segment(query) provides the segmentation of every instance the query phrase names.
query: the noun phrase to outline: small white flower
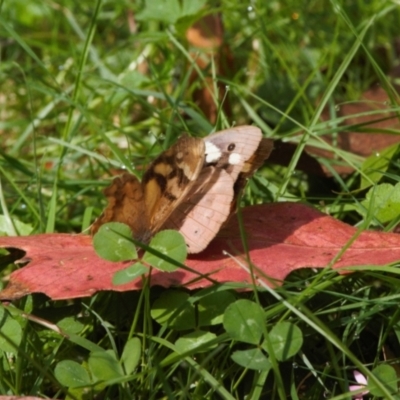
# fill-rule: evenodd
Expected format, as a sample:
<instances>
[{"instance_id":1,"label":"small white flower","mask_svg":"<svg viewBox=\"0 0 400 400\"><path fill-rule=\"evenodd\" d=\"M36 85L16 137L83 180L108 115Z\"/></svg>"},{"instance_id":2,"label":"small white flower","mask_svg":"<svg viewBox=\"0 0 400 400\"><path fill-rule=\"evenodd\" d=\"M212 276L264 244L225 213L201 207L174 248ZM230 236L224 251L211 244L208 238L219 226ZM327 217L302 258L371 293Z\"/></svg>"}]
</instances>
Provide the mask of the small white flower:
<instances>
[{"instance_id":1,"label":"small white flower","mask_svg":"<svg viewBox=\"0 0 400 400\"><path fill-rule=\"evenodd\" d=\"M354 391L366 388L367 384L367 380L365 376L358 371L354 370L356 371L353 371L354 377L358 384L359 385L350 385L349 388L350 391ZM351 397L355 400L363 400L363 396L369 393L369 390L365 390L360 393L354 395Z\"/></svg>"}]
</instances>

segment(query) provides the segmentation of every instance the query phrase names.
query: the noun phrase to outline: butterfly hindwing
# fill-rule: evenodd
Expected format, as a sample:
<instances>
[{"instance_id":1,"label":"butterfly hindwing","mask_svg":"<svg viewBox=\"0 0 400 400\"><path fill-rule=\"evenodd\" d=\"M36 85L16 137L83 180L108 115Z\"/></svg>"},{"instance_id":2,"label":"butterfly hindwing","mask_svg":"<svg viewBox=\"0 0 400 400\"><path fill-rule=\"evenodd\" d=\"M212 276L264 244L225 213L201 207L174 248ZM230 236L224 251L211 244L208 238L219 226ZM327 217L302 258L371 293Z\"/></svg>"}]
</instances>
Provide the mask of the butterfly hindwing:
<instances>
[{"instance_id":1,"label":"butterfly hindwing","mask_svg":"<svg viewBox=\"0 0 400 400\"><path fill-rule=\"evenodd\" d=\"M134 237L138 237L143 236L147 229L149 223L144 205L144 195L141 184L137 177L129 173L125 173L115 178L109 187L103 191L108 201L108 205L100 216L92 225L91 230L91 234L95 234L101 225L108 222L119 222L127 224L131 228Z\"/></svg>"},{"instance_id":2,"label":"butterfly hindwing","mask_svg":"<svg viewBox=\"0 0 400 400\"><path fill-rule=\"evenodd\" d=\"M132 174L127 173L115 178L111 184L104 192L108 200L108 204L102 215L92 224L91 233L95 234L102 224L113 221L127 224L131 229L136 240L147 243L153 234L157 232L176 206L182 201L196 179L203 165L204 153L204 143L202 139L194 138L184 135L178 139L176 143L154 160L147 169L141 182Z\"/></svg>"},{"instance_id":3,"label":"butterfly hindwing","mask_svg":"<svg viewBox=\"0 0 400 400\"><path fill-rule=\"evenodd\" d=\"M197 253L203 250L215 236L221 226L226 220L230 213L230 206L233 196L233 188L232 179L224 169L218 169L212 166L208 166L203 169L200 174L197 182L194 184L185 201L178 207L173 212L163 228L168 229L176 229L184 236L187 247L189 253Z\"/></svg>"}]
</instances>

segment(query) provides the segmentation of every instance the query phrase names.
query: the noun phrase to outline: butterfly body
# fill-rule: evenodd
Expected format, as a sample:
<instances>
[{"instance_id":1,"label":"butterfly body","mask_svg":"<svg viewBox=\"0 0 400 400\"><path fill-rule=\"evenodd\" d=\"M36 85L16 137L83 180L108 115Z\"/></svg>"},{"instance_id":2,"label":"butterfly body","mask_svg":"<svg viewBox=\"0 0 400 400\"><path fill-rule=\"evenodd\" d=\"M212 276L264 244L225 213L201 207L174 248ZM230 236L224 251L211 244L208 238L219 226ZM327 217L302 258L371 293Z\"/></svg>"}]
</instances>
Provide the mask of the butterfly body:
<instances>
[{"instance_id":1,"label":"butterfly body","mask_svg":"<svg viewBox=\"0 0 400 400\"><path fill-rule=\"evenodd\" d=\"M123 222L130 226L135 239L147 243L156 232L163 229L175 229L180 231L184 237L190 253L197 253L203 250L214 237L232 212L232 206L238 193L254 170L250 164L260 148L261 153L257 159L257 169L272 150L272 140L262 139L261 130L251 126L244 126L229 129L210 135L203 139L184 135L172 146L153 161L144 174L141 182L133 175L126 173L114 179L113 183L104 192L109 202L103 213L91 227L94 234L102 224L112 221Z\"/></svg>"}]
</instances>

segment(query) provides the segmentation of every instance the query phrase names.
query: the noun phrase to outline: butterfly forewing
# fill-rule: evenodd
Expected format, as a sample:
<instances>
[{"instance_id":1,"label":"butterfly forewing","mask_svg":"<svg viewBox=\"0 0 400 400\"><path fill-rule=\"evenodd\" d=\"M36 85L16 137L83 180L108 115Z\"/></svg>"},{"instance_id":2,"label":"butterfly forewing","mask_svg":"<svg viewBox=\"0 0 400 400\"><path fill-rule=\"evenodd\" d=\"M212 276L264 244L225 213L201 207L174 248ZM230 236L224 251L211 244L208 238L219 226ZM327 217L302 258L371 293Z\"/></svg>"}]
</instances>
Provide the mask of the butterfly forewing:
<instances>
[{"instance_id":1,"label":"butterfly forewing","mask_svg":"<svg viewBox=\"0 0 400 400\"><path fill-rule=\"evenodd\" d=\"M142 183L145 207L149 216L150 225L149 230L153 233L158 231L173 211L185 198L199 174L203 165L204 155L204 143L202 139L189 137L185 135L178 139L176 143L158 157L149 167L143 177Z\"/></svg>"}]
</instances>

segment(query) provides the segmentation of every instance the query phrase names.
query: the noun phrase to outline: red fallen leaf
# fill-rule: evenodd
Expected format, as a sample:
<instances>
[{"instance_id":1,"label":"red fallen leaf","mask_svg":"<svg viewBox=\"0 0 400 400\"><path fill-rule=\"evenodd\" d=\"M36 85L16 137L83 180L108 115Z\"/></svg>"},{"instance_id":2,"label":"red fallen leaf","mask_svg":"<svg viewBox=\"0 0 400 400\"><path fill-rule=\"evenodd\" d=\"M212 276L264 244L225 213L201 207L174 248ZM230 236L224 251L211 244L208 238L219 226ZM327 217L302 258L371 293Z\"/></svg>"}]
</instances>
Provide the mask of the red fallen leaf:
<instances>
[{"instance_id":1,"label":"red fallen leaf","mask_svg":"<svg viewBox=\"0 0 400 400\"><path fill-rule=\"evenodd\" d=\"M42 400L45 398L34 397L30 396L24 397L26 396L0 396L0 400Z\"/></svg>"},{"instance_id":2,"label":"red fallen leaf","mask_svg":"<svg viewBox=\"0 0 400 400\"><path fill-rule=\"evenodd\" d=\"M306 205L291 203L276 203L249 207L242 211L252 262L277 285L293 270L306 267L321 268L326 267L356 233L356 228L341 222ZM141 288L141 280L138 279L128 284L117 286L112 285L113 274L131 263L113 263L101 259L94 253L91 236L82 235L55 234L44 234L28 237L0 237L0 247L23 249L27 255L19 261L30 263L11 274L9 284L0 294L0 300L12 300L34 292L41 292L53 299L68 299L78 297L89 296L100 290L126 291ZM214 282L251 282L250 276L233 260L221 253L226 250L235 255L242 247L237 220L233 217L228 225L210 245L205 251L188 259L186 265L201 274L207 275L210 279L204 278L198 279L198 274L181 269L171 273L153 271L150 284L168 287L175 285L184 285L191 289L210 286ZM383 265L400 260L400 235L391 233L363 231L332 268L341 268L359 265Z\"/></svg>"},{"instance_id":3,"label":"red fallen leaf","mask_svg":"<svg viewBox=\"0 0 400 400\"><path fill-rule=\"evenodd\" d=\"M373 86L362 94L360 101L353 102L342 105L338 112L338 117L346 117L343 124L349 128L345 131L340 131L335 139L335 146L343 150L366 157L391 145L400 142L399 136L392 133L399 130L400 126L398 115L392 111L391 100L385 90L379 86ZM334 153L330 151L317 148L307 145L306 149L310 154L330 158L334 158ZM341 174L349 174L355 170L349 165L333 165L334 169ZM322 120L326 121L330 118L328 108L322 113ZM331 135L320 136L329 143L332 144L332 139ZM325 171L325 175L330 176L330 172L323 167ZM398 77L400 71L397 71L393 76ZM375 111L380 111L380 114L370 114ZM398 86L396 91L400 92Z\"/></svg>"}]
</instances>

